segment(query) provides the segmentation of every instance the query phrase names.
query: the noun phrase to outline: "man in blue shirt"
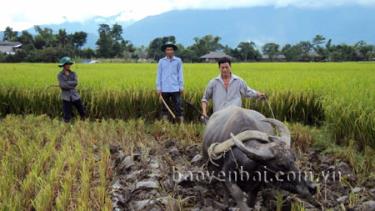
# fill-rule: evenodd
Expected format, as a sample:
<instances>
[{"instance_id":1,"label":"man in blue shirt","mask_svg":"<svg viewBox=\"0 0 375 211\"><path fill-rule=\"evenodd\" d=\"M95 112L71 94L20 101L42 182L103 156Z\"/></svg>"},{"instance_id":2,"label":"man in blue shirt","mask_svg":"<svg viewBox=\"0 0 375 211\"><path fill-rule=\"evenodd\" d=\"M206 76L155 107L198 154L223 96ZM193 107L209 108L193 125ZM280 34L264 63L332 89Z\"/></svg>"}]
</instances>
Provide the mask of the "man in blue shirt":
<instances>
[{"instance_id":1,"label":"man in blue shirt","mask_svg":"<svg viewBox=\"0 0 375 211\"><path fill-rule=\"evenodd\" d=\"M158 65L156 84L157 94L165 100L169 107L173 107L176 116L178 121L182 123L183 121L183 110L181 104L181 95L184 89L183 76L183 67L182 60L174 55L176 50L177 50L177 46L171 42L167 42L162 46L161 50L165 53L165 57L160 59ZM168 112L167 108L163 105L162 110L162 115L163 119L168 119Z\"/></svg>"}]
</instances>

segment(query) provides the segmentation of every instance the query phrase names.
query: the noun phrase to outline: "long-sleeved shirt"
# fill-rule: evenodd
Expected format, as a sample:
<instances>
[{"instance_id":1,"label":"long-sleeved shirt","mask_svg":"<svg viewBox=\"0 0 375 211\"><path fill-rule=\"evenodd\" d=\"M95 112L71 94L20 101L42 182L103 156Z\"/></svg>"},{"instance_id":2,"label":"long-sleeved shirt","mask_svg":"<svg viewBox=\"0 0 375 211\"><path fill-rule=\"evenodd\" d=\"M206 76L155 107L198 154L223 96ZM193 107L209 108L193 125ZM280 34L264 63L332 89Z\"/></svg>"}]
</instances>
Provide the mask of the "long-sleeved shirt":
<instances>
[{"instance_id":1,"label":"long-sleeved shirt","mask_svg":"<svg viewBox=\"0 0 375 211\"><path fill-rule=\"evenodd\" d=\"M73 72L70 72L69 75L65 75L64 72L65 71L62 71L58 73L57 77L61 91L61 99L67 101L74 101L80 99L80 96L76 90L77 89L75 89L78 83L77 75Z\"/></svg>"},{"instance_id":2,"label":"long-sleeved shirt","mask_svg":"<svg viewBox=\"0 0 375 211\"><path fill-rule=\"evenodd\" d=\"M156 85L156 89L161 92L178 92L183 90L184 88L183 75L183 67L182 60L179 58L175 56L171 58L165 57L159 60L157 74Z\"/></svg>"},{"instance_id":3,"label":"long-sleeved shirt","mask_svg":"<svg viewBox=\"0 0 375 211\"><path fill-rule=\"evenodd\" d=\"M206 102L210 99L214 100L213 101L213 111L215 112L225 108L231 105L235 105L241 107L242 107L242 97L254 98L257 97L257 91L254 90L247 86L246 82L244 80L233 74L232 75L227 89L225 88L224 83L220 75L209 82L207 86L203 96L202 101Z\"/></svg>"}]
</instances>

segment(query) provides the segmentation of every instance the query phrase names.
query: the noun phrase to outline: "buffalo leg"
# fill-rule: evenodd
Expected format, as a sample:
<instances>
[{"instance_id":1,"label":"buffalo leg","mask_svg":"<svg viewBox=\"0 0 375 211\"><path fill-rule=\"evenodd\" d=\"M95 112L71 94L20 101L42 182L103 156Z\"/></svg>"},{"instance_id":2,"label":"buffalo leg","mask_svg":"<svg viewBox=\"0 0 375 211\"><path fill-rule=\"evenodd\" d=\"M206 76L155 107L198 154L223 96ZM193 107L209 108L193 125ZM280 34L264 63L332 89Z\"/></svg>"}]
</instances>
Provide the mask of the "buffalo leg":
<instances>
[{"instance_id":1,"label":"buffalo leg","mask_svg":"<svg viewBox=\"0 0 375 211\"><path fill-rule=\"evenodd\" d=\"M238 207L239 207L241 211L250 210L250 209L245 202L244 197L243 191L238 187L238 185L232 182L228 181L226 181L225 184L229 192L232 196L236 202Z\"/></svg>"},{"instance_id":2,"label":"buffalo leg","mask_svg":"<svg viewBox=\"0 0 375 211\"><path fill-rule=\"evenodd\" d=\"M238 179L239 178L232 178L232 174L231 173L236 171L237 166L236 165L236 160L231 156L229 156L227 160L224 163L222 170L225 174L226 175L225 186L226 186L228 191L235 201L237 205L240 209L241 211L245 211L250 210L246 203L246 199L243 190L237 185Z\"/></svg>"},{"instance_id":3,"label":"buffalo leg","mask_svg":"<svg viewBox=\"0 0 375 211\"><path fill-rule=\"evenodd\" d=\"M230 189L226 188L225 182L224 184L222 183L223 184L223 188L228 190L226 191L224 191L224 200L225 206L226 204L228 208L229 206L229 190Z\"/></svg>"},{"instance_id":4,"label":"buffalo leg","mask_svg":"<svg viewBox=\"0 0 375 211\"><path fill-rule=\"evenodd\" d=\"M259 190L260 189L256 188L252 190L247 192L248 196L248 200L247 203L249 207L254 207L256 202L257 195Z\"/></svg>"}]
</instances>

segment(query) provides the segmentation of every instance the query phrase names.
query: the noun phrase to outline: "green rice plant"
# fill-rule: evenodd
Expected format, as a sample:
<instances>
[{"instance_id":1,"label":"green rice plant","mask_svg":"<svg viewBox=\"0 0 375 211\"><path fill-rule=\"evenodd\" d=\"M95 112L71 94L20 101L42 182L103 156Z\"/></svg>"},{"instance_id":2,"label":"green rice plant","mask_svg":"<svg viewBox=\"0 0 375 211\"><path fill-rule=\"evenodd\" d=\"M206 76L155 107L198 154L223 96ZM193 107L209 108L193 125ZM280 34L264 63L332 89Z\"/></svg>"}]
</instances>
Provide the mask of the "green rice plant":
<instances>
[{"instance_id":1,"label":"green rice plant","mask_svg":"<svg viewBox=\"0 0 375 211\"><path fill-rule=\"evenodd\" d=\"M304 211L306 210L304 206L303 202L299 201L293 201L291 204L291 211Z\"/></svg>"},{"instance_id":2,"label":"green rice plant","mask_svg":"<svg viewBox=\"0 0 375 211\"><path fill-rule=\"evenodd\" d=\"M90 185L92 172L93 162L93 158L91 152L88 152L88 153L81 163L81 168L79 173L80 175L80 188L78 197L77 201L78 205L77 209L80 210L88 210L90 207L90 191L91 183Z\"/></svg>"},{"instance_id":3,"label":"green rice plant","mask_svg":"<svg viewBox=\"0 0 375 211\"><path fill-rule=\"evenodd\" d=\"M111 210L111 203L112 203L107 192L107 189L109 185L108 180L110 172L110 154L108 145L104 145L102 150L101 157L98 165L99 165L98 169L99 173L99 184L96 189L96 197L98 200L98 207L102 210Z\"/></svg>"},{"instance_id":4,"label":"green rice plant","mask_svg":"<svg viewBox=\"0 0 375 211\"><path fill-rule=\"evenodd\" d=\"M72 189L74 181L75 174L77 169L76 169L78 162L76 161L80 158L76 156L72 156L68 161L68 165L70 166L68 171L63 177L60 182L61 190L56 197L56 209L59 210L67 210L70 204L70 202L72 195Z\"/></svg>"},{"instance_id":5,"label":"green rice plant","mask_svg":"<svg viewBox=\"0 0 375 211\"><path fill-rule=\"evenodd\" d=\"M281 211L285 202L284 197L281 191L277 191L275 197L276 211Z\"/></svg>"},{"instance_id":6,"label":"green rice plant","mask_svg":"<svg viewBox=\"0 0 375 211\"><path fill-rule=\"evenodd\" d=\"M352 208L357 205L360 201L360 198L358 193L350 192L349 195L349 202L348 206L351 208Z\"/></svg>"},{"instance_id":7,"label":"green rice plant","mask_svg":"<svg viewBox=\"0 0 375 211\"><path fill-rule=\"evenodd\" d=\"M0 166L5 170L0 172L0 210L11 209L19 210L30 209L44 210L97 209L101 207L110 211L111 205L108 193L108 180L111 176L108 172L109 152L108 145L103 144L106 139L103 134L99 140L95 140L97 127L103 133L107 128L101 128L100 123L77 122L77 128L71 126L60 121L51 119L45 116L33 117L34 116L18 117L10 115L4 119L0 125L1 152L5 152L1 155ZM96 153L102 154L103 162L97 165L94 161L94 154L92 150L93 144L101 146ZM89 203L92 199L103 202L99 205ZM93 175L94 169L98 172L104 172L97 176ZM81 162L83 157L85 161L83 165ZM94 194L96 190L99 190L98 194ZM121 129L116 126L116 130Z\"/></svg>"},{"instance_id":8,"label":"green rice plant","mask_svg":"<svg viewBox=\"0 0 375 211\"><path fill-rule=\"evenodd\" d=\"M375 63L352 63L247 63L233 64L233 72L246 80L251 87L265 92L270 96L269 101L277 119L289 121L328 127L332 136L338 144L347 144L350 139L356 140L361 151L368 145L375 147L375 116L374 105L375 75L373 71ZM72 67L79 75L79 90L87 108L88 114L91 119L114 118L119 119L142 118L153 121L157 116L161 105L155 93L156 64L103 64L91 65L77 64ZM15 114L46 114L51 117L61 117L61 103L59 97L59 88L49 86L57 83L56 74L60 71L55 64L0 64L0 73L2 77L0 84L0 115ZM186 92L184 98L198 108L205 87L210 79L217 76L219 72L216 64L185 64L184 68L185 72ZM267 116L271 116L270 109L265 102L250 100L244 100L244 107L260 111ZM190 106L184 104L187 121L198 119L199 113Z\"/></svg>"}]
</instances>

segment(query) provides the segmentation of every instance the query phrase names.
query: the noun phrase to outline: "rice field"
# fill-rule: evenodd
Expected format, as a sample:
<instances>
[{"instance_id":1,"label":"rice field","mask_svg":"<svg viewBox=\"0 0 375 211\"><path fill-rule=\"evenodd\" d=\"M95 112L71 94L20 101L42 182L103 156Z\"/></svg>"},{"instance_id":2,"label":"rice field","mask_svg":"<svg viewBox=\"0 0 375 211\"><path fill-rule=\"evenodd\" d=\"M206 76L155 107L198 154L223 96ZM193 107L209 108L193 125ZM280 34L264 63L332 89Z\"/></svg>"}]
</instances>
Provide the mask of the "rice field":
<instances>
[{"instance_id":1,"label":"rice field","mask_svg":"<svg viewBox=\"0 0 375 211\"><path fill-rule=\"evenodd\" d=\"M119 120L87 121L78 121L71 125L55 119L51 119L45 115L28 115L24 117L13 115L9 115L4 119L0 121L0 210L112 210L112 202L110 196L110 187L113 174L110 155L110 144L117 144L123 147L125 153L132 153L136 148L140 148L149 150L158 142L154 140L154 135L166 139L170 137L178 138L186 144L198 143L202 127L196 124L187 125L183 128L159 122L150 127L141 120L131 120L127 121Z\"/></svg>"},{"instance_id":2,"label":"rice field","mask_svg":"<svg viewBox=\"0 0 375 211\"><path fill-rule=\"evenodd\" d=\"M250 87L267 93L270 97L270 104L277 118L282 120L326 127L338 143L347 143L351 140L355 141L361 149L368 145L375 147L375 63L241 63L233 65L233 73L245 79ZM119 119L142 118L149 120L157 118L160 104L155 93L156 64L77 64L72 67L78 73L79 83L79 91L85 104L91 119L114 118ZM61 103L59 99L59 88L52 86L57 84L56 78L59 68L54 64L0 64L0 115L13 114L46 114L52 117L61 117ZM200 99L208 81L219 74L217 64L184 64L185 94L184 99L199 108ZM260 111L268 116L272 115L268 106L265 102L251 100L244 100L244 106ZM185 104L185 115L187 120L195 120L199 119L199 114L192 106Z\"/></svg>"},{"instance_id":3,"label":"rice field","mask_svg":"<svg viewBox=\"0 0 375 211\"><path fill-rule=\"evenodd\" d=\"M94 209L111 210L111 202L107 194L108 180L110 172L110 158L108 144L98 141L102 139L105 134L99 132L93 136L88 136L80 127L72 128L57 121L48 121L44 115L36 118L29 117L23 118L8 118L0 124L0 159L1 163L0 182L0 210L53 210L83 210ZM91 201L95 198L95 204ZM84 140L79 138L85 136Z\"/></svg>"},{"instance_id":4,"label":"rice field","mask_svg":"<svg viewBox=\"0 0 375 211\"><path fill-rule=\"evenodd\" d=\"M118 180L115 166L118 158L112 152L113 146L123 151L123 155L141 155L140 161L149 161L152 155L156 155L164 163L158 167L163 169L161 179L171 174L171 166L178 166L191 167L190 158L180 155L172 159L171 153L166 146L168 142L175 143L180 152L193 155L200 153L202 134L204 128L203 124L189 123L181 125L168 123L163 121L156 121L150 124L141 119L121 120L112 119L96 121L76 121L71 124L67 124L57 119L52 119L45 115L8 115L0 123L0 210L114 210L113 195L113 188ZM309 157L309 152L314 151L313 146L324 149L319 151L318 155L325 160L329 157L332 163L338 163L343 160L351 166L356 179L352 181L345 176L341 183L330 185L321 184L321 192L315 197L331 208L329 204L339 196L350 193L353 187L366 187L365 191L372 189L375 179L374 165L375 151L367 148L363 154L359 153L351 143L348 147L340 147L332 143L325 137L319 138L323 134L317 129L311 129L298 123L288 125L292 133L292 140L293 146L304 168L320 168L316 163L312 163ZM185 188L172 186L173 191L159 188L158 193L166 194L170 206L162 210L189 210L197 204L193 202L201 197L193 197L201 191L196 190L185 198L181 198L178 191ZM351 193L352 199L345 206L351 208L359 205L365 200L371 197L369 190L358 193ZM124 183L120 190L124 190L124 200L131 201L131 194L125 191L133 188L133 183ZM305 203L296 199L292 204L293 210L305 210ZM342 188L342 192L328 192L328 201L325 187L330 191L338 186ZM277 203L280 208L285 202L282 198ZM144 168L145 163L141 162L137 168ZM152 193L156 190L143 190L147 193ZM143 173L150 172L150 169L144 169ZM143 192L138 190L134 194ZM316 157L313 162L318 162Z\"/></svg>"},{"instance_id":5,"label":"rice field","mask_svg":"<svg viewBox=\"0 0 375 211\"><path fill-rule=\"evenodd\" d=\"M164 140L175 140L188 149L192 146L199 147L204 126L197 122L199 114L192 106L185 104L185 113L188 123L181 125L170 124L156 120L160 106L154 89L156 70L156 64L97 64L89 65L77 64L73 66L78 75L79 83L78 89L87 108L89 120L66 124L61 121L61 104L59 96L60 89L53 86L57 84L56 76L59 70L55 64L0 64L0 210L112 210L111 188L114 178L110 146L117 145L128 155L140 150L144 153L142 157L152 153L156 146L161 147ZM269 94L269 101L276 118L287 121L292 133L293 144L300 157L306 156L313 145L319 149L319 154L334 154L336 159L348 162L357 176L356 181L346 185L348 190L356 186L365 186L367 180L374 179L374 169L375 125L375 63L248 63L244 64L233 64L233 72L246 80L249 86ZM199 109L200 99L209 80L219 74L217 64L185 64L184 69L186 85L184 99ZM267 117L272 115L265 101L245 100L243 106L263 112ZM360 204L364 194L360 196L353 193L349 198L348 208ZM177 199L179 208L187 206L187 201ZM295 203L295 210L304 210L303 204ZM172 191L169 198L178 197Z\"/></svg>"}]
</instances>

